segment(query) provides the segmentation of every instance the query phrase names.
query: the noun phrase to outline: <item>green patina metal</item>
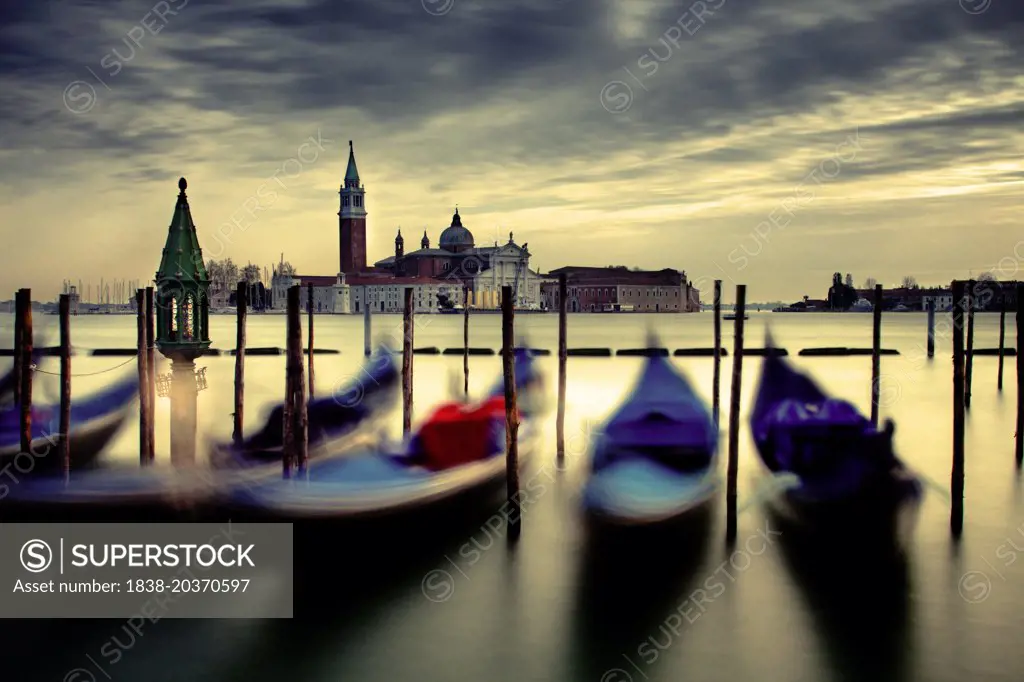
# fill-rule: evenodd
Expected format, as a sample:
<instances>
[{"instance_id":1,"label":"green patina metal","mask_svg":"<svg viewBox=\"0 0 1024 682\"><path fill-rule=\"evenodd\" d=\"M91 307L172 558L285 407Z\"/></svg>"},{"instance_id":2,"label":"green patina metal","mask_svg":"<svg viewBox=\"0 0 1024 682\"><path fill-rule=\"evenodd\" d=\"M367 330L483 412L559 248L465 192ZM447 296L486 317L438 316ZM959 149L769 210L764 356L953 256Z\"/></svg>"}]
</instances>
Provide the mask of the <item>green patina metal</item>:
<instances>
[{"instance_id":1,"label":"green patina metal","mask_svg":"<svg viewBox=\"0 0 1024 682\"><path fill-rule=\"evenodd\" d=\"M205 265L185 191L188 182L182 177L178 184L180 190L156 278L157 310L157 346L161 353L170 358L188 360L198 357L211 343L209 336L209 293L210 279Z\"/></svg>"},{"instance_id":2,"label":"green patina metal","mask_svg":"<svg viewBox=\"0 0 1024 682\"><path fill-rule=\"evenodd\" d=\"M350 139L349 143L350 151L346 173L344 178L346 187L359 188L359 176L355 160L352 142Z\"/></svg>"}]
</instances>

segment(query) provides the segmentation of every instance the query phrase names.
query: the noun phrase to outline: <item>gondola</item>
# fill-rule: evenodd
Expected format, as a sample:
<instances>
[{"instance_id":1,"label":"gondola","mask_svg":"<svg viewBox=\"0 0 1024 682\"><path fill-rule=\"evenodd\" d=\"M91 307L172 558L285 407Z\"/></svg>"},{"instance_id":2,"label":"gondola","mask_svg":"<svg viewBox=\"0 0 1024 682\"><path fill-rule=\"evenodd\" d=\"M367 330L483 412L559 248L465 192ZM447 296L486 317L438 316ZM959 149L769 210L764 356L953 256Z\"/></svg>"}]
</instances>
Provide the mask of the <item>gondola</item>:
<instances>
[{"instance_id":1,"label":"gondola","mask_svg":"<svg viewBox=\"0 0 1024 682\"><path fill-rule=\"evenodd\" d=\"M71 469L67 482L61 474L51 473L26 477L9 487L3 501L3 509L16 514L19 521L53 522L62 521L164 521L197 520L213 496L217 481L210 470L202 468L174 469L164 465L140 467L138 462L103 462L89 469Z\"/></svg>"},{"instance_id":2,"label":"gondola","mask_svg":"<svg viewBox=\"0 0 1024 682\"><path fill-rule=\"evenodd\" d=\"M73 400L70 410L69 448L72 468L79 468L92 465L123 424L138 393L138 375L132 371L124 379L93 395ZM32 438L31 443L32 471L45 470L59 464L55 446L60 434L60 404L32 406ZM16 406L0 412L0 466L12 461L22 452L20 438L20 409ZM27 469L27 463L18 467Z\"/></svg>"},{"instance_id":3,"label":"gondola","mask_svg":"<svg viewBox=\"0 0 1024 682\"><path fill-rule=\"evenodd\" d=\"M13 365L10 369L0 377L0 410L6 410L13 406L16 391L15 386L18 378ZM37 363L43 354L44 345L35 345L33 349L32 358L32 364Z\"/></svg>"},{"instance_id":4,"label":"gondola","mask_svg":"<svg viewBox=\"0 0 1024 682\"><path fill-rule=\"evenodd\" d=\"M480 403L448 402L436 409L406 442L392 445L376 443L339 455L310 460L307 471L290 480L245 481L222 489L222 508L233 517L287 520L307 518L360 523L399 520L403 523L422 523L441 514L463 515L467 504L491 504L506 483L505 397L491 392ZM521 465L527 465L535 439L534 422L520 410L519 451ZM530 356L517 352L515 360L517 386L539 379Z\"/></svg>"},{"instance_id":5,"label":"gondola","mask_svg":"<svg viewBox=\"0 0 1024 682\"><path fill-rule=\"evenodd\" d=\"M330 449L310 461L309 479L314 483L305 507L326 506L318 513L302 513L280 492L298 481L281 481L281 460L260 462L239 457L236 467L222 469L201 467L174 469L163 466L144 467L110 464L82 471L73 466L68 483L60 475L38 476L10 487L4 502L5 508L16 509L20 520L122 520L127 516L139 520L266 518L275 514L315 517L338 516L339 502L313 499L319 490L328 489L332 498L345 493L345 481L364 464L366 454L384 455L409 467L405 490L411 491L407 506L411 511L442 499L457 500L494 492L504 481L504 458L492 457L484 465L455 468L427 480L431 490L418 489L416 453L422 449L418 442L405 449L390 449L367 438L347 441L347 448ZM524 377L532 376L528 358L516 363ZM384 492L397 481L379 481ZM471 423L473 419L455 420L456 425ZM385 376L373 373L384 387ZM437 421L453 422L450 415ZM387 502L378 500L378 506L387 507ZM349 459L354 460L355 468L348 467ZM428 428L426 437L434 437Z\"/></svg>"},{"instance_id":6,"label":"gondola","mask_svg":"<svg viewBox=\"0 0 1024 682\"><path fill-rule=\"evenodd\" d=\"M386 411L397 394L400 374L391 349L380 345L352 380L329 396L314 399L307 404L308 440L310 451L315 454L324 450L336 451L347 447L357 435L367 433ZM240 445L217 443L210 446L210 464L215 468L246 468L282 462L284 404L278 404L270 412L261 429L244 440Z\"/></svg>"},{"instance_id":7,"label":"gondola","mask_svg":"<svg viewBox=\"0 0 1024 682\"><path fill-rule=\"evenodd\" d=\"M591 471L583 493L583 505L588 519L599 527L656 527L699 516L708 509L720 486L717 464L718 431L709 410L684 376L665 357L651 356L646 359L643 371L631 395L604 425L591 449Z\"/></svg>"},{"instance_id":8,"label":"gondola","mask_svg":"<svg viewBox=\"0 0 1024 682\"><path fill-rule=\"evenodd\" d=\"M0 405L3 405L5 409L13 403L15 392L15 384L17 379L15 371L13 367L0 378Z\"/></svg>"},{"instance_id":9,"label":"gondola","mask_svg":"<svg viewBox=\"0 0 1024 682\"><path fill-rule=\"evenodd\" d=\"M513 350L514 371L517 394L517 406L520 414L525 418L533 418L539 416L550 406L547 397L544 373L540 369L527 348L527 344L523 341ZM500 375L493 384L487 394L488 397L502 396L504 392L504 379Z\"/></svg>"},{"instance_id":10,"label":"gondola","mask_svg":"<svg viewBox=\"0 0 1024 682\"><path fill-rule=\"evenodd\" d=\"M753 437L761 464L761 486L771 486L773 481L783 481L766 499L777 519L796 530L831 537L865 536L896 548L904 546L913 527L924 490L921 479L896 456L893 445L894 425L888 418L880 431L848 401L831 397L807 375L795 369L781 356L769 355L765 358L750 422ZM769 335L765 347L773 347Z\"/></svg>"}]
</instances>

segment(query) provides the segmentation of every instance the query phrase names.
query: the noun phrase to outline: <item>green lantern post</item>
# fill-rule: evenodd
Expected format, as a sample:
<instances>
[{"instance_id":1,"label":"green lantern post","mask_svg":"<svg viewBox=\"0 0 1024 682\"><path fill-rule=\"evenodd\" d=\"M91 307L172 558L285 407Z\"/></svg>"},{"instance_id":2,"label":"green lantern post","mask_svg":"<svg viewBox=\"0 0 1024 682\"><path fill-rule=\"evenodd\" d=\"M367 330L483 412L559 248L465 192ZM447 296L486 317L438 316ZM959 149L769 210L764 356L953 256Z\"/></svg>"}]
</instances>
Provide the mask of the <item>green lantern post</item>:
<instances>
[{"instance_id":1,"label":"green lantern post","mask_svg":"<svg viewBox=\"0 0 1024 682\"><path fill-rule=\"evenodd\" d=\"M195 463L197 423L197 394L204 379L202 371L197 377L194 361L209 348L209 276L205 266L185 191L187 183L184 177L177 182L180 190L156 278L157 317L156 322L156 344L159 351L172 362L169 393L171 402L171 462L176 466L187 466Z\"/></svg>"}]
</instances>

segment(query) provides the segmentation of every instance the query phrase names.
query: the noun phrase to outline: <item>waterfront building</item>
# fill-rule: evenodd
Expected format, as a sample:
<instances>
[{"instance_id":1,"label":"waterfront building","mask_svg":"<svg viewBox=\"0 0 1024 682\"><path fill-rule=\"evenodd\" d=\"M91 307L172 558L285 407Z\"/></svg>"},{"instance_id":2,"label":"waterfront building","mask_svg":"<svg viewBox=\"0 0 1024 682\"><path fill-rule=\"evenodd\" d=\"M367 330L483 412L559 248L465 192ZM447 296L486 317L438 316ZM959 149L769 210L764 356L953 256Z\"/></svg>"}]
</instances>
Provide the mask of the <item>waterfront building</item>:
<instances>
[{"instance_id":1,"label":"waterfront building","mask_svg":"<svg viewBox=\"0 0 1024 682\"><path fill-rule=\"evenodd\" d=\"M1007 311L1016 311L1017 301L1017 281L998 281L990 279L983 279L975 282L974 290L975 300L979 310L992 311L999 311L1005 301Z\"/></svg>"},{"instance_id":2,"label":"waterfront building","mask_svg":"<svg viewBox=\"0 0 1024 682\"><path fill-rule=\"evenodd\" d=\"M567 281L567 307L570 312L640 312L673 313L697 312L701 310L699 292L686 277L686 273L671 269L655 271L630 270L624 266L612 267L594 267L566 266L549 272L541 288L542 306L547 309L557 309L559 305L558 276L565 272Z\"/></svg>"},{"instance_id":3,"label":"waterfront building","mask_svg":"<svg viewBox=\"0 0 1024 682\"><path fill-rule=\"evenodd\" d=\"M927 310L928 303L934 301L936 311L943 311L948 310L953 306L952 292L949 287L900 287L882 290L883 302L883 309L887 310L900 308L900 310L921 311ZM875 295L874 290L862 289L858 291L859 296L874 303Z\"/></svg>"},{"instance_id":4,"label":"waterfront building","mask_svg":"<svg viewBox=\"0 0 1024 682\"><path fill-rule=\"evenodd\" d=\"M440 296L446 297L451 304L493 309L500 308L500 293L503 286L515 286L518 308L540 308L540 276L529 268L528 244L516 245L511 232L507 244L477 247L473 235L462 223L457 208L449 226L440 233L437 247L432 249L428 234L425 230L418 250L406 253L400 229L396 237L394 254L368 266L366 249L366 189L358 172L353 144L350 139L348 162L339 192L339 275L333 276L285 275L276 269L272 279L272 308L283 308L288 286L314 284L315 311L339 314L362 313L368 304L372 312L400 312L404 304L404 288L413 286L417 312L438 312ZM468 301L462 290L469 288Z\"/></svg>"},{"instance_id":5,"label":"waterfront building","mask_svg":"<svg viewBox=\"0 0 1024 682\"><path fill-rule=\"evenodd\" d=\"M451 289L469 287L470 306L477 308L499 309L502 286L512 286L515 292L517 309L540 309L540 276L529 268L530 255L527 244L516 245L512 231L506 244L500 245L496 242L492 246L478 247L470 230L463 223L457 207L450 223L440 234L437 248L431 248L428 232L424 231L420 244L420 249L406 253L400 228L396 236L394 254L375 263L374 268L391 274L396 277L415 277L445 280Z\"/></svg>"},{"instance_id":6,"label":"waterfront building","mask_svg":"<svg viewBox=\"0 0 1024 682\"><path fill-rule=\"evenodd\" d=\"M952 309L954 303L951 288L947 286L940 287L903 287L883 289L883 309L888 310L895 309L917 311L926 311L930 303L934 302L936 311L947 311ZM976 310L981 311L998 312L1005 301L1008 311L1016 311L1016 281L998 281L991 279L975 280L972 298ZM874 290L862 289L857 292L873 304L874 298Z\"/></svg>"},{"instance_id":7,"label":"waterfront building","mask_svg":"<svg viewBox=\"0 0 1024 682\"><path fill-rule=\"evenodd\" d=\"M368 305L372 313L401 313L404 309L404 292L406 288L413 288L414 313L438 313L440 296L449 297L454 304L462 304L462 287L445 279L425 277L382 277L370 275L365 275L352 278L355 284L351 288L350 312L362 314Z\"/></svg>"},{"instance_id":8,"label":"waterfront building","mask_svg":"<svg viewBox=\"0 0 1024 682\"><path fill-rule=\"evenodd\" d=\"M921 310L927 310L930 304L934 304L935 311L943 311L951 309L953 304L952 290L941 290L936 292L922 294L920 298Z\"/></svg>"},{"instance_id":9,"label":"waterfront building","mask_svg":"<svg viewBox=\"0 0 1024 682\"><path fill-rule=\"evenodd\" d=\"M344 273L339 273L335 276L313 276L294 274L282 274L276 268L272 278L272 308L284 310L287 305L287 292L290 287L297 285L302 286L304 290L300 298L302 309L308 310L308 294L305 290L308 285L313 284L313 309L314 313L337 314L347 314L351 312L351 288Z\"/></svg>"}]
</instances>

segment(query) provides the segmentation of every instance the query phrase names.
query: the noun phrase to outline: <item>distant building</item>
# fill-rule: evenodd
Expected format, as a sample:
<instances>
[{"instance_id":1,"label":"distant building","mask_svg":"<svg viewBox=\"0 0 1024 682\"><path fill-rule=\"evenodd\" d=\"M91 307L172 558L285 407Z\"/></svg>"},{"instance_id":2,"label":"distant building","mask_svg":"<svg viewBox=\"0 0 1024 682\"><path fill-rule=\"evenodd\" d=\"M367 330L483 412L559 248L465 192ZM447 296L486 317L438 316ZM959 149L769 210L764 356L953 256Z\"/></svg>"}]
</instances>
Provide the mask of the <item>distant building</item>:
<instances>
[{"instance_id":1,"label":"distant building","mask_svg":"<svg viewBox=\"0 0 1024 682\"><path fill-rule=\"evenodd\" d=\"M999 311L1004 303L1007 311L1017 311L1017 281L980 280L975 282L974 289L975 300L980 310L991 311Z\"/></svg>"},{"instance_id":2,"label":"distant building","mask_svg":"<svg viewBox=\"0 0 1024 682\"><path fill-rule=\"evenodd\" d=\"M351 313L351 287L346 281L345 273L338 273L335 277L327 276L283 275L275 270L272 279L272 287L271 308L285 310L287 306L287 292L290 287L297 285L303 287L300 304L302 310L308 310L308 295L305 287L313 284L313 313L346 314Z\"/></svg>"},{"instance_id":3,"label":"distant building","mask_svg":"<svg viewBox=\"0 0 1024 682\"><path fill-rule=\"evenodd\" d=\"M927 310L930 304L934 304L935 311L943 311L951 309L953 304L952 290L939 290L923 294L920 298L921 310Z\"/></svg>"},{"instance_id":4,"label":"distant building","mask_svg":"<svg viewBox=\"0 0 1024 682\"><path fill-rule=\"evenodd\" d=\"M699 292L686 277L686 273L670 269L655 271L630 270L624 266L599 268L595 267L569 266L550 271L541 287L542 306L547 309L557 309L560 304L558 293L558 275L565 273L567 281L567 309L571 312L644 312L667 313L697 312L701 310Z\"/></svg>"},{"instance_id":5,"label":"distant building","mask_svg":"<svg viewBox=\"0 0 1024 682\"><path fill-rule=\"evenodd\" d=\"M499 308L502 286L514 286L517 308L540 308L540 277L528 268L530 255L526 244L516 245L510 232L508 244L477 247L472 233L463 225L457 208L449 226L440 233L437 248L431 248L429 236L425 230L418 250L406 253L401 230L396 237L394 254L368 266L366 250L366 187L361 183L351 140L348 162L339 194L339 221L340 271L349 287L350 313L361 313L368 303L373 311L399 312L404 304L404 287L413 286L418 300L422 295L423 303L416 303L419 312L436 312L438 308L437 294L445 294L453 305L468 305L478 308ZM469 288L469 297L462 294L465 287Z\"/></svg>"},{"instance_id":6,"label":"distant building","mask_svg":"<svg viewBox=\"0 0 1024 682\"><path fill-rule=\"evenodd\" d=\"M537 310L540 306L540 276L529 268L530 255L526 244L520 246L515 243L511 231L507 244L480 247L476 246L473 234L463 225L457 207L450 225L441 231L437 248L431 248L429 236L425 230L420 242L420 249L407 253L400 229L396 237L394 254L375 263L374 270L387 272L396 277L428 278L444 280L452 290L468 287L470 291L470 303L471 307L493 309L499 307L502 286L512 286L515 291L516 308Z\"/></svg>"},{"instance_id":7,"label":"distant building","mask_svg":"<svg viewBox=\"0 0 1024 682\"><path fill-rule=\"evenodd\" d=\"M422 277L397 277L357 276L352 278L349 310L355 314L362 314L368 305L372 313L401 313L404 309L405 289L411 287L413 292L414 313L437 313L439 309L439 296L449 296L453 304L464 305L462 285L443 279Z\"/></svg>"},{"instance_id":8,"label":"distant building","mask_svg":"<svg viewBox=\"0 0 1024 682\"><path fill-rule=\"evenodd\" d=\"M901 288L883 289L883 309L889 310L902 306L910 310L919 311L927 310L929 303L934 302L936 311L949 311L954 305L951 287L917 287ZM1007 311L1016 311L1016 281L1001 282L992 280L975 281L972 299L977 311L999 311L1005 299ZM874 299L873 290L857 290L861 297L873 303Z\"/></svg>"},{"instance_id":9,"label":"distant building","mask_svg":"<svg viewBox=\"0 0 1024 682\"><path fill-rule=\"evenodd\" d=\"M231 295L235 292L229 287L225 286L223 282L215 280L211 282L209 290L210 309L213 310L227 308L230 304Z\"/></svg>"},{"instance_id":10,"label":"distant building","mask_svg":"<svg viewBox=\"0 0 1024 682\"><path fill-rule=\"evenodd\" d=\"M900 287L889 289L882 289L883 309L891 310L900 306L915 311L922 311L927 309L927 302L936 301L936 310L941 311L951 308L952 304L952 293L949 287ZM875 299L874 290L860 289L857 295L873 303Z\"/></svg>"}]
</instances>

